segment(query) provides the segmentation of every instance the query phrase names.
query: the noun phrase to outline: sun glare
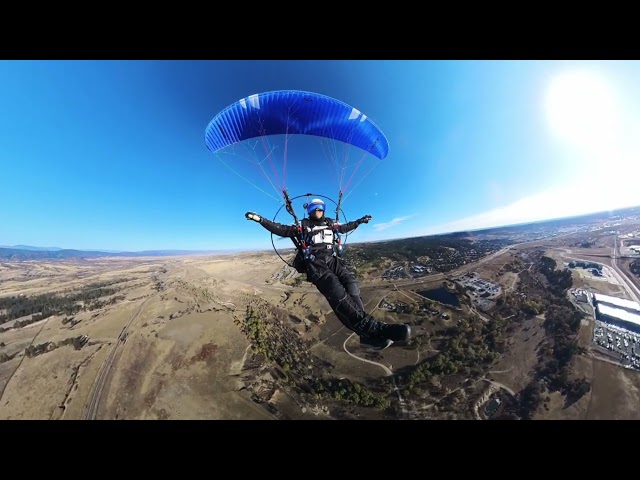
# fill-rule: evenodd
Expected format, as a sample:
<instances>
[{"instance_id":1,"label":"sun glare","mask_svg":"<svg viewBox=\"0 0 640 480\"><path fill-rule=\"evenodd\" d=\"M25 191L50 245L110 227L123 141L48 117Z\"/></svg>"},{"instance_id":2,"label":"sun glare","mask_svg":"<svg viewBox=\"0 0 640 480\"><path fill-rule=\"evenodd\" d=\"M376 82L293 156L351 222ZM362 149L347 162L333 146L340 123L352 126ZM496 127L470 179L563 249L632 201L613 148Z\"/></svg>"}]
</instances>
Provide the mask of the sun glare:
<instances>
[{"instance_id":1,"label":"sun glare","mask_svg":"<svg viewBox=\"0 0 640 480\"><path fill-rule=\"evenodd\" d=\"M595 156L594 160L601 161L616 150L621 126L621 117L614 93L606 81L595 73L583 72L572 72L562 74L554 78L548 90L545 105L547 119L552 130L555 135L570 146L578 149L581 153Z\"/></svg>"}]
</instances>

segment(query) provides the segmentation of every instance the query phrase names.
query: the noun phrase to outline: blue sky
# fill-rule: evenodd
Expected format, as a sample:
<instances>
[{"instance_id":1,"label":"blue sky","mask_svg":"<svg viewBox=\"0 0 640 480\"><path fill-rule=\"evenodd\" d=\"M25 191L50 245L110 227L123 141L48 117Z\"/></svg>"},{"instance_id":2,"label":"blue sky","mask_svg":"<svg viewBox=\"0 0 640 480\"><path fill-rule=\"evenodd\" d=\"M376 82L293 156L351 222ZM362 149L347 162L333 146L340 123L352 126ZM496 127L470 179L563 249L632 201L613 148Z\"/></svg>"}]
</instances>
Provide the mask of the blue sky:
<instances>
[{"instance_id":1,"label":"blue sky","mask_svg":"<svg viewBox=\"0 0 640 480\"><path fill-rule=\"evenodd\" d=\"M263 175L235 149L230 156L215 156L204 146L204 130L215 114L240 98L268 90L297 89L329 95L360 109L380 127L391 145L388 157L376 164L371 156L364 159L348 190L342 207L349 221L369 213L374 219L349 236L349 242L396 238L508 224L640 204L640 95L637 85L640 74L640 62L532 61L1 61L0 66L0 245L24 244L65 248L127 250L164 249L246 249L271 248L271 234L243 216L251 210L272 219L281 204L276 192ZM286 185L291 196L312 192L337 200L338 184L323 142L297 138L288 145ZM359 160L362 152L351 147L348 162ZM292 219L283 209L276 219L289 224ZM293 204L300 216L304 198Z\"/></svg>"}]
</instances>

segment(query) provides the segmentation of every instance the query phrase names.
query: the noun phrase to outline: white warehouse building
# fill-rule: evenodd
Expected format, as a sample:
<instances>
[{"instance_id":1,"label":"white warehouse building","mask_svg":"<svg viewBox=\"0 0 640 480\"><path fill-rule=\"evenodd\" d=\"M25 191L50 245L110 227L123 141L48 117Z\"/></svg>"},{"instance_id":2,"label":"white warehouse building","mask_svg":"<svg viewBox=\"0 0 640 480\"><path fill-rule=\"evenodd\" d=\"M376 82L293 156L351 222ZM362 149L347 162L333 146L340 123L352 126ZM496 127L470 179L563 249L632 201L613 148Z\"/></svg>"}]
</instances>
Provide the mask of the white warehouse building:
<instances>
[{"instance_id":1,"label":"white warehouse building","mask_svg":"<svg viewBox=\"0 0 640 480\"><path fill-rule=\"evenodd\" d=\"M625 329L640 333L640 314L633 313L621 308L614 307L601 303L596 305L596 319L600 321L618 326Z\"/></svg>"},{"instance_id":2,"label":"white warehouse building","mask_svg":"<svg viewBox=\"0 0 640 480\"><path fill-rule=\"evenodd\" d=\"M592 300L594 307L601 306L607 306L622 310L636 315L640 315L640 305L633 301L610 296L594 292L593 295Z\"/></svg>"}]
</instances>

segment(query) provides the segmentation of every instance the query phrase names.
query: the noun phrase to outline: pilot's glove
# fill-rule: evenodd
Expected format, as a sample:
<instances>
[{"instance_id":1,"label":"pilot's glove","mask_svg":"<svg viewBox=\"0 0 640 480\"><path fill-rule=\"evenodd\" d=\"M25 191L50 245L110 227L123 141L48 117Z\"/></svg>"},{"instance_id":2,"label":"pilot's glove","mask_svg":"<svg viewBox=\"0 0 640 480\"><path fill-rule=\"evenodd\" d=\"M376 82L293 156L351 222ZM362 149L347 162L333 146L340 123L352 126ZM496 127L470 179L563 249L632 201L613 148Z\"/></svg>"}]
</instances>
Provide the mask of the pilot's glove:
<instances>
[{"instance_id":1,"label":"pilot's glove","mask_svg":"<svg viewBox=\"0 0 640 480\"><path fill-rule=\"evenodd\" d=\"M252 220L259 223L261 222L261 217L257 214L253 212L248 212L244 215L247 219L248 220Z\"/></svg>"}]
</instances>

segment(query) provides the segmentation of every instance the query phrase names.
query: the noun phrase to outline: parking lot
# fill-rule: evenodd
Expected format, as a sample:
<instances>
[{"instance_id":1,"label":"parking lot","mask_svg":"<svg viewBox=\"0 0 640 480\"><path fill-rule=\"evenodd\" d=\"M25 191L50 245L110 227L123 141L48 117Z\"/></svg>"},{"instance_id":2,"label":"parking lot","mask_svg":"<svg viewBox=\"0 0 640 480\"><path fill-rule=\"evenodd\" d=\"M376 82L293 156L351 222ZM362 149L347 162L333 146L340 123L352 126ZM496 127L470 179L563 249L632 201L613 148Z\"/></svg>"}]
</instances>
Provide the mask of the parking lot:
<instances>
[{"instance_id":1,"label":"parking lot","mask_svg":"<svg viewBox=\"0 0 640 480\"><path fill-rule=\"evenodd\" d=\"M634 368L640 370L640 335L634 332L609 324L595 320L595 324L593 342L597 345L608 350L616 356L622 365Z\"/></svg>"}]
</instances>

